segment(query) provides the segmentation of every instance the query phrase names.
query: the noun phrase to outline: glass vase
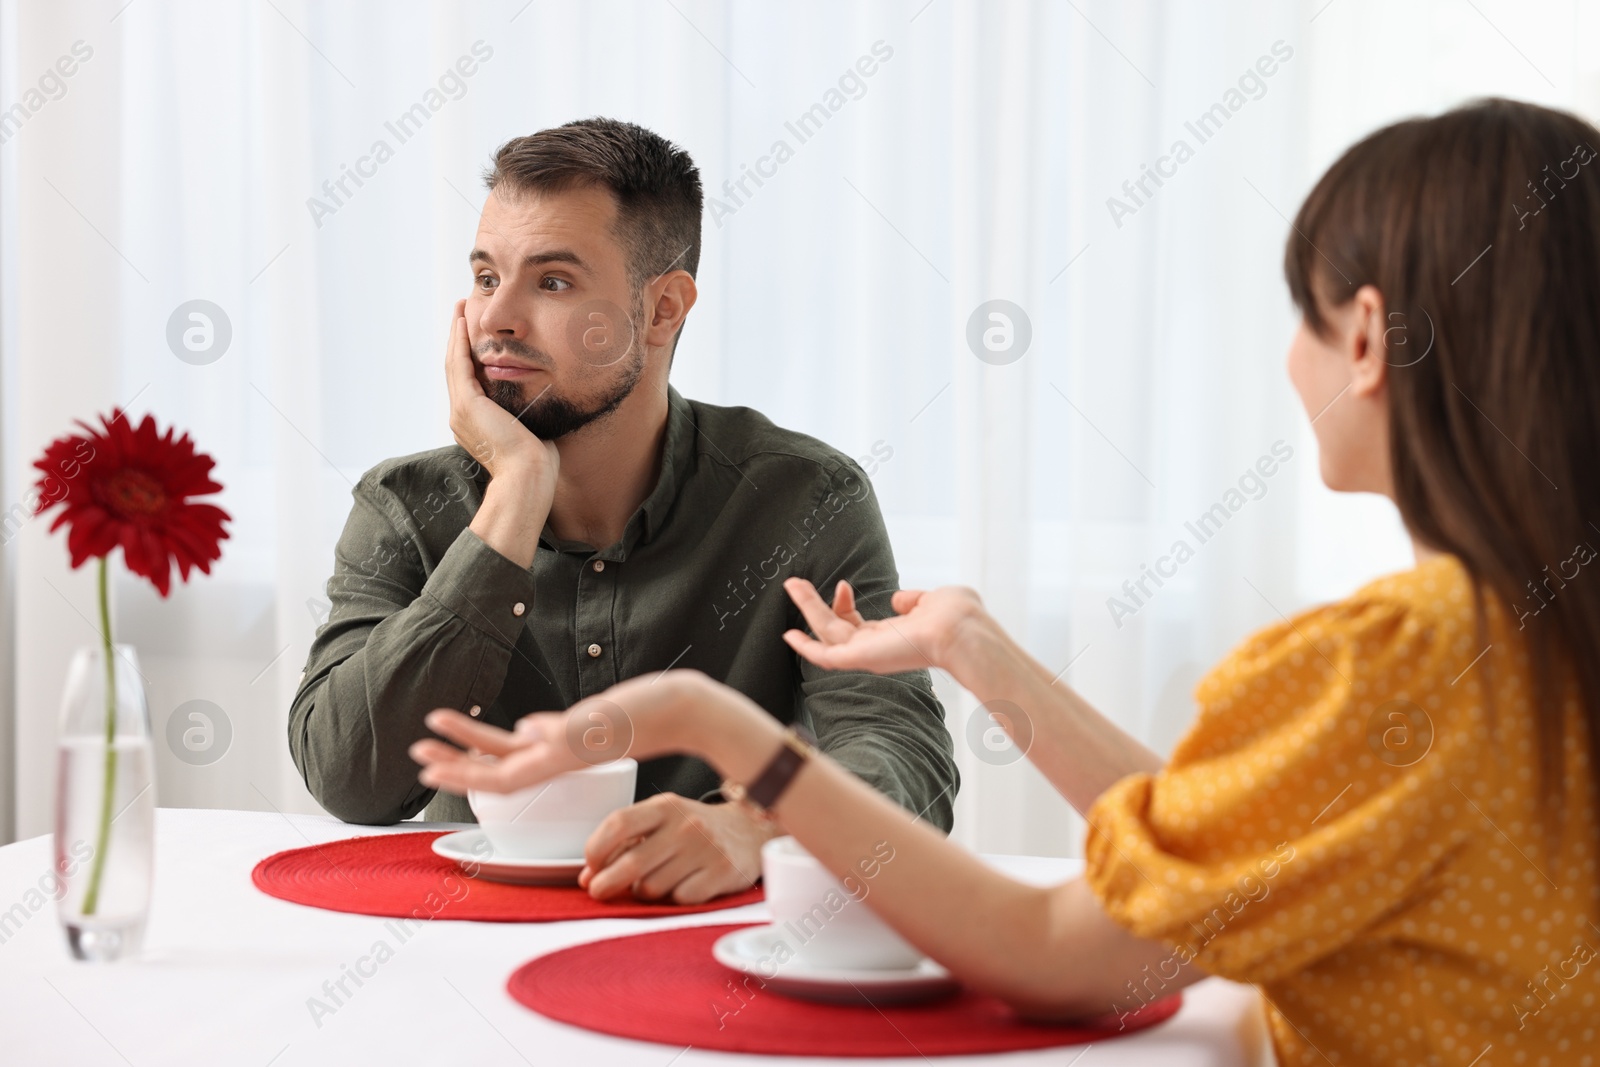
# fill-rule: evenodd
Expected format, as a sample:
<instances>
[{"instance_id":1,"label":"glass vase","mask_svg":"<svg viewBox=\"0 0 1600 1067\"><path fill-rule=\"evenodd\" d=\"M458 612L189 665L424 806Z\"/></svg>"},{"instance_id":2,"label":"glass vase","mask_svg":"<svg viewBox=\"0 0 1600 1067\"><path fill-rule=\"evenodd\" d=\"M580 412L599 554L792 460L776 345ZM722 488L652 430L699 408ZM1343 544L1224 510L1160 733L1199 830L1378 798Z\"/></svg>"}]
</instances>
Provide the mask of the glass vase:
<instances>
[{"instance_id":1,"label":"glass vase","mask_svg":"<svg viewBox=\"0 0 1600 1067\"><path fill-rule=\"evenodd\" d=\"M73 956L79 960L110 961L137 954L141 948L152 888L155 798L151 731L143 679L132 646L117 645L108 671L104 646L79 648L71 662L62 704L54 835L54 870L58 877L57 912Z\"/></svg>"}]
</instances>

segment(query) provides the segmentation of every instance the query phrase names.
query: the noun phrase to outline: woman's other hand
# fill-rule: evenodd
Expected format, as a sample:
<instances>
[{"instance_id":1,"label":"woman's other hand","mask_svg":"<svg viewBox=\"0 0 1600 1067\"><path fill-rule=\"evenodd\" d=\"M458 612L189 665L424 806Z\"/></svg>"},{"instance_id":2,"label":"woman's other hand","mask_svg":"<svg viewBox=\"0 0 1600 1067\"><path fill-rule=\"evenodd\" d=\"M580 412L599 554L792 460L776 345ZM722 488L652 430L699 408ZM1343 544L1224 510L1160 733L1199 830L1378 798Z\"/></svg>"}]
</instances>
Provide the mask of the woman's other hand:
<instances>
[{"instance_id":1,"label":"woman's other hand","mask_svg":"<svg viewBox=\"0 0 1600 1067\"><path fill-rule=\"evenodd\" d=\"M791 629L783 635L790 647L811 663L829 670L864 670L883 675L930 667L949 669L955 647L986 617L979 594L969 587L947 586L929 591L897 590L890 601L897 615L868 622L856 609L853 590L847 581L838 581L832 607L824 602L813 585L804 578L786 579L784 586L816 637Z\"/></svg>"}]
</instances>

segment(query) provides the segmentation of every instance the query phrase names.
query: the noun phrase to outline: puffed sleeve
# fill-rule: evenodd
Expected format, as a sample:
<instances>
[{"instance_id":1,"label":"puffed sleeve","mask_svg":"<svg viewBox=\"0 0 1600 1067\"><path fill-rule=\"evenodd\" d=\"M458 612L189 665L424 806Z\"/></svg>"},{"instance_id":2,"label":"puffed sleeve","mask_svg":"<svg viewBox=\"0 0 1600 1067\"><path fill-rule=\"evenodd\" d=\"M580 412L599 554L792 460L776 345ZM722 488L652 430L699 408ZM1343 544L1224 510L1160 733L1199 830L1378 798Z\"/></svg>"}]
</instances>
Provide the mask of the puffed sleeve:
<instances>
[{"instance_id":1,"label":"puffed sleeve","mask_svg":"<svg viewBox=\"0 0 1600 1067\"><path fill-rule=\"evenodd\" d=\"M1470 835L1485 831L1467 795L1483 750L1483 689L1475 672L1450 682L1478 654L1469 606L1447 604L1432 612L1391 598L1359 597L1289 619L1250 638L1198 685L1199 717L1162 771L1123 778L1099 797L1088 815L1087 879L1108 914L1134 934L1171 944L1179 960L1239 982L1266 983L1297 971L1396 920L1441 874Z\"/></svg>"}]
</instances>

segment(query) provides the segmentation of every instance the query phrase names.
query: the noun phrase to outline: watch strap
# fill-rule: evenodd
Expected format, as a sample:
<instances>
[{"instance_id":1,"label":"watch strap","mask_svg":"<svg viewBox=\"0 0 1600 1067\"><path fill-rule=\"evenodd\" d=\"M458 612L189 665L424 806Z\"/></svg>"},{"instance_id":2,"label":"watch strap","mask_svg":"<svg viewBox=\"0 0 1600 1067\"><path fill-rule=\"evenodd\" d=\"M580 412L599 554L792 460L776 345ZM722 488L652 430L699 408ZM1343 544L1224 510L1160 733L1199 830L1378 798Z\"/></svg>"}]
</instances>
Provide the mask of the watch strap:
<instances>
[{"instance_id":1,"label":"watch strap","mask_svg":"<svg viewBox=\"0 0 1600 1067\"><path fill-rule=\"evenodd\" d=\"M784 734L784 744L754 780L742 790L744 800L762 809L770 809L788 787L799 769L816 749L816 739L803 725L796 723Z\"/></svg>"}]
</instances>

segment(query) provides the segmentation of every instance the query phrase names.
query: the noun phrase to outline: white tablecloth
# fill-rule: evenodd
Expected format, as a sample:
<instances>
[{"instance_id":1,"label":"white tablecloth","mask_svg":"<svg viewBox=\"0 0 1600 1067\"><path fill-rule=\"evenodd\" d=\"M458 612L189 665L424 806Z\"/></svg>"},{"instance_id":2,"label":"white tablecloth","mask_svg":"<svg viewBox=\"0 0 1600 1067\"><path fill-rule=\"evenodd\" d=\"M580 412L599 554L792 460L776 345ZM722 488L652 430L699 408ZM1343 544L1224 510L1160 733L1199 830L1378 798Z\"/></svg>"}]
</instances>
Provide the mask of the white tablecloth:
<instances>
[{"instance_id":1,"label":"white tablecloth","mask_svg":"<svg viewBox=\"0 0 1600 1067\"><path fill-rule=\"evenodd\" d=\"M397 946L383 919L318 910L270 898L250 883L253 865L272 852L367 833L460 828L459 824L411 823L386 828L350 826L331 818L220 810L157 809L155 893L142 957L110 965L77 964L69 956L52 900L30 912L26 894L50 868L50 837L44 836L0 848L0 929L0 1059L6 1065L299 1067L303 1065L494 1064L685 1067L701 1064L822 1062L680 1049L610 1037L555 1023L513 1002L503 988L508 975L524 961L560 946L664 926L766 920L765 904L669 919L514 924L437 920L424 924L333 1014L315 1018L307 1002L382 939ZM1132 1064L1254 1066L1268 1055L1257 995L1249 988L1211 978L1191 988L1177 1017L1149 1031L1094 1045L1086 1067ZM1018 857L987 857L1016 876L1045 884L1072 876L1073 861ZM1007 1054L1005 1063L1065 1065L1084 1052L1081 1048ZM986 1057L947 1057L940 1064L975 1063Z\"/></svg>"}]
</instances>

